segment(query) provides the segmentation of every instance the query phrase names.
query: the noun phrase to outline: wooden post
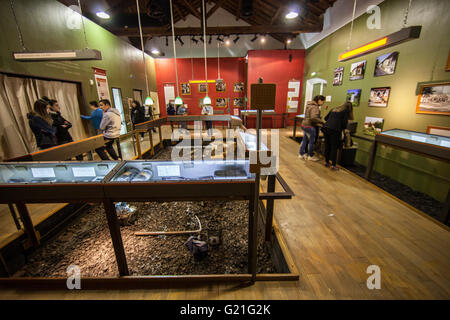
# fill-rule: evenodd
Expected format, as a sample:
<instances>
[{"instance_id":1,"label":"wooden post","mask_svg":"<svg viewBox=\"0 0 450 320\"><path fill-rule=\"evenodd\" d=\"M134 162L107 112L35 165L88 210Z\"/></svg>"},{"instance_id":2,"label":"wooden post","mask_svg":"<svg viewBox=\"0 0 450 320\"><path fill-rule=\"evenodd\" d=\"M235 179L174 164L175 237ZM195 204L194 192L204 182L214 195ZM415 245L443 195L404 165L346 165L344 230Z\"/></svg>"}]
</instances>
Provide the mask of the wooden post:
<instances>
[{"instance_id":1,"label":"wooden post","mask_svg":"<svg viewBox=\"0 0 450 320\"><path fill-rule=\"evenodd\" d=\"M106 200L103 202L105 210L109 228L113 246L119 271L120 276L125 276L129 275L129 272L124 248L120 230L120 227L114 203L110 200Z\"/></svg>"},{"instance_id":2,"label":"wooden post","mask_svg":"<svg viewBox=\"0 0 450 320\"><path fill-rule=\"evenodd\" d=\"M272 241L272 227L273 221L274 203L274 199L267 199L267 202L266 211L267 212L266 219L265 241ZM267 192L270 193L275 192L276 179L276 175L269 175L268 177L268 181Z\"/></svg>"},{"instance_id":3,"label":"wooden post","mask_svg":"<svg viewBox=\"0 0 450 320\"><path fill-rule=\"evenodd\" d=\"M142 154L140 141L139 137L139 133L135 133L135 138L136 142L137 152L138 159L142 159Z\"/></svg>"},{"instance_id":4,"label":"wooden post","mask_svg":"<svg viewBox=\"0 0 450 320\"><path fill-rule=\"evenodd\" d=\"M17 208L21 219L22 220L25 232L31 242L32 246L36 247L40 244L37 233L34 227L26 205L24 202L17 202L16 205Z\"/></svg>"},{"instance_id":5,"label":"wooden post","mask_svg":"<svg viewBox=\"0 0 450 320\"><path fill-rule=\"evenodd\" d=\"M447 197L446 202L445 202L442 210L440 219L443 224L448 225L450 216L450 188L447 195Z\"/></svg>"},{"instance_id":6,"label":"wooden post","mask_svg":"<svg viewBox=\"0 0 450 320\"><path fill-rule=\"evenodd\" d=\"M15 211L14 206L12 203L8 203L8 206L13 219L16 226L17 230L20 230L21 228L20 222Z\"/></svg>"},{"instance_id":7,"label":"wooden post","mask_svg":"<svg viewBox=\"0 0 450 320\"><path fill-rule=\"evenodd\" d=\"M149 138L151 150L151 154L152 156L154 155L154 151L153 138L151 129L150 128L148 132L149 134Z\"/></svg>"},{"instance_id":8,"label":"wooden post","mask_svg":"<svg viewBox=\"0 0 450 320\"><path fill-rule=\"evenodd\" d=\"M365 179L369 181L373 170L375 160L377 149L377 144L378 144L376 140L374 140L372 145L369 158L369 162L367 166L365 174Z\"/></svg>"},{"instance_id":9,"label":"wooden post","mask_svg":"<svg viewBox=\"0 0 450 320\"><path fill-rule=\"evenodd\" d=\"M160 143L160 148L162 149L164 147L163 144L162 133L162 129L160 125L158 128Z\"/></svg>"}]
</instances>

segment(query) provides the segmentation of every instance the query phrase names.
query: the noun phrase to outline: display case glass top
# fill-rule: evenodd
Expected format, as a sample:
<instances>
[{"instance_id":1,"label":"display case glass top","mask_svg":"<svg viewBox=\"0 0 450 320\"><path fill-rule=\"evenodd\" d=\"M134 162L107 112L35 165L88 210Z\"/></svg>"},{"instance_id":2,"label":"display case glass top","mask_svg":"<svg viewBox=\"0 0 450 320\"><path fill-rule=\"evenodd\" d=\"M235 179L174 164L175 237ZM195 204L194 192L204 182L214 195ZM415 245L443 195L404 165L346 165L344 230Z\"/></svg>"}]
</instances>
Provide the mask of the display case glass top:
<instances>
[{"instance_id":1,"label":"display case glass top","mask_svg":"<svg viewBox=\"0 0 450 320\"><path fill-rule=\"evenodd\" d=\"M256 144L257 146L257 139L256 135L244 132L239 132L240 135L248 150L251 151L256 151L257 149ZM262 151L266 151L268 150L267 146L263 143L261 141L260 150Z\"/></svg>"},{"instance_id":2,"label":"display case glass top","mask_svg":"<svg viewBox=\"0 0 450 320\"><path fill-rule=\"evenodd\" d=\"M35 184L39 183L43 184L64 183L97 183L102 182L106 175L112 171L117 166L119 162L113 161L91 162L84 162L68 161L66 162L32 162L0 163L0 184Z\"/></svg>"},{"instance_id":3,"label":"display case glass top","mask_svg":"<svg viewBox=\"0 0 450 320\"><path fill-rule=\"evenodd\" d=\"M227 180L254 180L254 175L249 172L249 160L233 160L229 161L225 160L186 161L137 161L126 161L122 167L110 179L111 182L129 182L133 183L140 182L188 181L204 181Z\"/></svg>"},{"instance_id":4,"label":"display case glass top","mask_svg":"<svg viewBox=\"0 0 450 320\"><path fill-rule=\"evenodd\" d=\"M381 132L380 135L383 135L401 139L408 140L415 142L423 143L428 144L433 146L437 146L446 148L450 148L450 138L448 137L424 133L398 129L394 129Z\"/></svg>"}]
</instances>

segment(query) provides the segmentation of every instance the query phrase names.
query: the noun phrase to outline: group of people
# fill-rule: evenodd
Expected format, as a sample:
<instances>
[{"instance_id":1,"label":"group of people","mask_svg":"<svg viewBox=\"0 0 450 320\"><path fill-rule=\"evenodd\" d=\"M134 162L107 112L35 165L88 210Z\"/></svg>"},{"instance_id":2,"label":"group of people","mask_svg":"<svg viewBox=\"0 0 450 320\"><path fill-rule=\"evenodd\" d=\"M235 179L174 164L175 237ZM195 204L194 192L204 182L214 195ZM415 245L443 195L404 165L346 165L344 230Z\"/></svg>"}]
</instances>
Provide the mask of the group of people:
<instances>
[{"instance_id":1,"label":"group of people","mask_svg":"<svg viewBox=\"0 0 450 320\"><path fill-rule=\"evenodd\" d=\"M320 109L325 101L325 97L321 95L316 95L312 101L308 103L305 109L305 116L301 126L303 133L303 137L299 153L299 157L304 160L317 161L320 159L314 155L314 146L319 135L319 129L323 132L325 143L325 166L329 167L333 170L338 170L337 163L337 151L342 145L342 136L347 127L349 120L353 120L353 106L351 102L346 102L342 105L331 110L323 120L320 115Z\"/></svg>"},{"instance_id":2,"label":"group of people","mask_svg":"<svg viewBox=\"0 0 450 320\"><path fill-rule=\"evenodd\" d=\"M46 149L74 141L68 129L72 128L72 124L61 115L61 108L57 100L44 96L40 99L36 100L33 106L33 110L27 114L29 125L35 137L37 145L40 150ZM116 161L118 157L112 145L115 139L120 136L121 122L121 117L119 111L111 106L110 100L104 99L97 102L91 100L90 105L93 110L90 116L86 116L82 115L81 118L90 120L97 134L103 134L105 141L105 145L97 149L96 152L102 160L110 160L105 151ZM76 160L83 160L83 155L78 155Z\"/></svg>"},{"instance_id":3,"label":"group of people","mask_svg":"<svg viewBox=\"0 0 450 320\"><path fill-rule=\"evenodd\" d=\"M171 100L167 106L167 115L171 116L176 115L187 115L187 105L183 104L175 105ZM203 115L212 115L214 114L213 107L209 104L203 104L202 110L201 113ZM213 121L205 121L205 126L207 130L208 134L212 134ZM181 128L186 129L187 129L187 124L185 121L181 121L180 124Z\"/></svg>"}]
</instances>

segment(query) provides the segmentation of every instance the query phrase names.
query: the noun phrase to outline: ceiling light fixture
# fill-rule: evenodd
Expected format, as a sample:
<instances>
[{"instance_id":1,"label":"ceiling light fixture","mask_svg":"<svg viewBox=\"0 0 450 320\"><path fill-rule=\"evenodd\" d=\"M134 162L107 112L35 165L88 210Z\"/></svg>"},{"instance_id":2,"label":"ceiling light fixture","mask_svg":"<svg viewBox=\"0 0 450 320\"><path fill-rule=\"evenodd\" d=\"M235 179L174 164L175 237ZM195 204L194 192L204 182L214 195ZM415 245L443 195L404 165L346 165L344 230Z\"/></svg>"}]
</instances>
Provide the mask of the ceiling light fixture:
<instances>
[{"instance_id":1,"label":"ceiling light fixture","mask_svg":"<svg viewBox=\"0 0 450 320\"><path fill-rule=\"evenodd\" d=\"M232 41L236 44L240 38L239 35L236 35L236 38Z\"/></svg>"},{"instance_id":2,"label":"ceiling light fixture","mask_svg":"<svg viewBox=\"0 0 450 320\"><path fill-rule=\"evenodd\" d=\"M227 46L230 45L231 42L230 39L226 39L225 43Z\"/></svg>"},{"instance_id":3,"label":"ceiling light fixture","mask_svg":"<svg viewBox=\"0 0 450 320\"><path fill-rule=\"evenodd\" d=\"M260 40L260 42L264 44L266 42L266 38L264 35Z\"/></svg>"},{"instance_id":4,"label":"ceiling light fixture","mask_svg":"<svg viewBox=\"0 0 450 320\"><path fill-rule=\"evenodd\" d=\"M179 43L180 41L181 46L185 45L184 44L184 42L183 42L181 37L179 36L177 36Z\"/></svg>"},{"instance_id":5,"label":"ceiling light fixture","mask_svg":"<svg viewBox=\"0 0 450 320\"><path fill-rule=\"evenodd\" d=\"M166 35L166 47L168 47L168 37Z\"/></svg>"},{"instance_id":6,"label":"ceiling light fixture","mask_svg":"<svg viewBox=\"0 0 450 320\"><path fill-rule=\"evenodd\" d=\"M159 55L160 53L161 52L157 49L154 49L150 52L155 55Z\"/></svg>"},{"instance_id":7,"label":"ceiling light fixture","mask_svg":"<svg viewBox=\"0 0 450 320\"><path fill-rule=\"evenodd\" d=\"M139 28L140 36L141 47L142 53L143 64L145 79L147 97L145 100L145 102L149 102L151 100L147 99L150 98L148 81L147 72L145 61L145 55L144 51L145 49L143 39L142 27L140 17L140 11L139 0L136 0L137 11Z\"/></svg>"},{"instance_id":8,"label":"ceiling light fixture","mask_svg":"<svg viewBox=\"0 0 450 320\"><path fill-rule=\"evenodd\" d=\"M293 19L297 17L298 17L299 14L298 11L290 11L286 14L285 18L288 19Z\"/></svg>"},{"instance_id":9,"label":"ceiling light fixture","mask_svg":"<svg viewBox=\"0 0 450 320\"><path fill-rule=\"evenodd\" d=\"M196 36L192 36L191 39L193 42L197 44L198 42L198 40L194 37Z\"/></svg>"},{"instance_id":10,"label":"ceiling light fixture","mask_svg":"<svg viewBox=\"0 0 450 320\"><path fill-rule=\"evenodd\" d=\"M173 13L172 0L170 0L170 8L171 20L171 24L173 43L174 58L175 64L175 70L176 82L176 86L177 96L175 100L175 105L179 105L183 104L183 102L179 95L179 86L178 81L177 64L176 48L175 35L174 26ZM181 37L179 37L180 42L182 43Z\"/></svg>"},{"instance_id":11,"label":"ceiling light fixture","mask_svg":"<svg viewBox=\"0 0 450 320\"><path fill-rule=\"evenodd\" d=\"M97 12L96 11L96 16L102 19L109 19L110 17L110 15L105 12L101 11Z\"/></svg>"},{"instance_id":12,"label":"ceiling light fixture","mask_svg":"<svg viewBox=\"0 0 450 320\"><path fill-rule=\"evenodd\" d=\"M289 38L286 40L287 44L289 44L293 41L291 40L293 39Z\"/></svg>"},{"instance_id":13,"label":"ceiling light fixture","mask_svg":"<svg viewBox=\"0 0 450 320\"><path fill-rule=\"evenodd\" d=\"M217 41L222 42L223 44L224 41L221 37L221 35L218 35L217 37Z\"/></svg>"},{"instance_id":14,"label":"ceiling light fixture","mask_svg":"<svg viewBox=\"0 0 450 320\"><path fill-rule=\"evenodd\" d=\"M251 39L251 42L254 42L256 39L257 41L258 35L256 34L255 33L254 38Z\"/></svg>"},{"instance_id":15,"label":"ceiling light fixture","mask_svg":"<svg viewBox=\"0 0 450 320\"><path fill-rule=\"evenodd\" d=\"M211 44L212 40L212 36L210 36L208 42L208 44Z\"/></svg>"}]
</instances>

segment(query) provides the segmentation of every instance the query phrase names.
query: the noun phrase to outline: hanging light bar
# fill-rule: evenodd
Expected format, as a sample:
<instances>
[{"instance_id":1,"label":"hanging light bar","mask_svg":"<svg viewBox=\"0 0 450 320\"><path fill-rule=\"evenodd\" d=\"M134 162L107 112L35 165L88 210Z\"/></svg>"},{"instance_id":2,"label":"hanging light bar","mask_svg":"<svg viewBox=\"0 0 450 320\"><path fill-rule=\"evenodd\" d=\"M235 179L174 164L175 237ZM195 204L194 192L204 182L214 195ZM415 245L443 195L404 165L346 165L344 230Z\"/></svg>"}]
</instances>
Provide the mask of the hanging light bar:
<instances>
[{"instance_id":1,"label":"hanging light bar","mask_svg":"<svg viewBox=\"0 0 450 320\"><path fill-rule=\"evenodd\" d=\"M399 31L356 48L343 53L338 56L338 61L346 61L357 57L396 45L406 41L419 38L421 30L421 26L411 26L413 27L404 28Z\"/></svg>"}]
</instances>

